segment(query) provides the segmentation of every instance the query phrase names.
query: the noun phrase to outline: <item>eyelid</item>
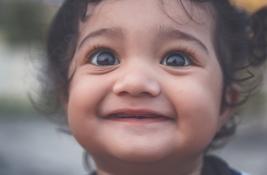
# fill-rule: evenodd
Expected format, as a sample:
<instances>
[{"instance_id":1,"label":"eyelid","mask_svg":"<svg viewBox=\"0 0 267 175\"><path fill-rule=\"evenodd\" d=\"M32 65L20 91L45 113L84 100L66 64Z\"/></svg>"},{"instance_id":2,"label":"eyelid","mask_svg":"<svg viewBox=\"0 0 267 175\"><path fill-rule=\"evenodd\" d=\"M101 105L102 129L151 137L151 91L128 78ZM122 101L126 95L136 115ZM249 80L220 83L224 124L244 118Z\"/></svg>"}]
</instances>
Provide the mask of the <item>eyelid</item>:
<instances>
[{"instance_id":1,"label":"eyelid","mask_svg":"<svg viewBox=\"0 0 267 175\"><path fill-rule=\"evenodd\" d=\"M196 65L194 66L198 66L201 65L200 60L200 54L198 54L196 50L193 48L185 46L181 46L175 49L172 49L165 54L164 55L162 58L165 59L167 57L172 55L176 53L182 54L184 56L188 58L191 64L188 66Z\"/></svg>"},{"instance_id":2,"label":"eyelid","mask_svg":"<svg viewBox=\"0 0 267 175\"><path fill-rule=\"evenodd\" d=\"M190 63L187 65L182 66L182 67L187 66L185 67L190 66L191 66L195 64L194 58L192 58L191 53L189 54L186 52L179 50L172 50L168 52L162 57L161 61L160 59L160 64L165 65L164 62L166 62L166 59L172 56L174 56L179 54L185 59L187 60L185 61Z\"/></svg>"},{"instance_id":3,"label":"eyelid","mask_svg":"<svg viewBox=\"0 0 267 175\"><path fill-rule=\"evenodd\" d=\"M182 52L180 52L174 51L176 52L171 52L164 57L163 58L161 61L161 64L166 65L163 63L165 63L167 58L178 55L178 54L182 56L185 60L185 61L187 64L183 66L177 66L179 67L183 67L192 66L192 64L194 64L191 58L191 56L189 56L186 54Z\"/></svg>"},{"instance_id":4,"label":"eyelid","mask_svg":"<svg viewBox=\"0 0 267 175\"><path fill-rule=\"evenodd\" d=\"M113 49L107 46L103 45L94 45L92 46L91 46L89 50L86 54L85 62L88 63L90 60L91 62L92 57L97 54L97 53L101 51L104 52L102 51L110 52L115 55L113 56L117 59L118 59L119 64L120 62L120 60L118 55L116 51Z\"/></svg>"}]
</instances>

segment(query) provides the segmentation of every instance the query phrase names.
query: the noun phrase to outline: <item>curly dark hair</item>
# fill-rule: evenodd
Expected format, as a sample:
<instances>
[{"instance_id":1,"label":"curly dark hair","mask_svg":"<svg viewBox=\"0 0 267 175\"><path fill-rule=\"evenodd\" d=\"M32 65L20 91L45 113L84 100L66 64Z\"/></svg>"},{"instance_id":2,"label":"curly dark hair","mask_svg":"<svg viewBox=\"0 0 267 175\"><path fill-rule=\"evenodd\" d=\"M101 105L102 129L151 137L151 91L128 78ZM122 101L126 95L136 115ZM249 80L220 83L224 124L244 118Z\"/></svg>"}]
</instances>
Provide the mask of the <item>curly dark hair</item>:
<instances>
[{"instance_id":1,"label":"curly dark hair","mask_svg":"<svg viewBox=\"0 0 267 175\"><path fill-rule=\"evenodd\" d=\"M249 14L231 4L229 0L190 0L194 3L209 3L214 7L216 14L216 18L214 42L218 59L224 75L224 95L221 107L230 106L234 107L242 105L261 83L261 77L262 73L257 72L259 66L262 66L267 56L267 9L266 7L253 14ZM42 94L49 100L45 101L56 109L60 108L62 100L68 100L68 95L70 78L68 76L69 66L72 59L77 42L79 26L79 23L86 19L87 7L89 3L98 3L102 0L65 0L55 17L49 30L47 44L47 65L45 68L46 79ZM213 146L221 140L231 135L235 132L236 126L235 120L231 119L216 135L211 146ZM225 90L234 84L240 85L241 100L237 103L230 103L225 99Z\"/></svg>"}]
</instances>

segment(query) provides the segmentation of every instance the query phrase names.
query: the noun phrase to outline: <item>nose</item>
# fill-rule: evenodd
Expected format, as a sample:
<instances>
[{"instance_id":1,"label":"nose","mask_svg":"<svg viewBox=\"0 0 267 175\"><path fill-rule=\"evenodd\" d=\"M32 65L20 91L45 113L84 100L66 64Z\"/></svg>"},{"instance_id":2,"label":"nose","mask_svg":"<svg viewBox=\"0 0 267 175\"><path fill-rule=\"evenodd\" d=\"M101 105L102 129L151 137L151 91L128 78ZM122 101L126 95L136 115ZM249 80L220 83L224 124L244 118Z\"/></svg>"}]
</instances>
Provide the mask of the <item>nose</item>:
<instances>
[{"instance_id":1,"label":"nose","mask_svg":"<svg viewBox=\"0 0 267 175\"><path fill-rule=\"evenodd\" d=\"M152 96L154 97L159 95L161 91L160 85L155 75L156 74L152 72L147 69L141 69L135 68L137 69L133 69L120 73L122 74L116 81L113 87L113 92L118 95L129 94L127 95L136 96L141 96L145 95Z\"/></svg>"}]
</instances>

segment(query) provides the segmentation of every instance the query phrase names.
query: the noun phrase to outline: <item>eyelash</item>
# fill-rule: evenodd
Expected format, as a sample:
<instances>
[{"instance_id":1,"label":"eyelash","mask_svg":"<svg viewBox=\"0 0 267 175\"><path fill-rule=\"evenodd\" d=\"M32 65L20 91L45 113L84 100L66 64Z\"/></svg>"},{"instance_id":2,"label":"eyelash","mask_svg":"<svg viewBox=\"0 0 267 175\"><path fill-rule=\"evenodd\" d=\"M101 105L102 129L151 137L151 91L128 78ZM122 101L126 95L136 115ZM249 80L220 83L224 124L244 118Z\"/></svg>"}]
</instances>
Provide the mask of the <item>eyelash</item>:
<instances>
[{"instance_id":1,"label":"eyelash","mask_svg":"<svg viewBox=\"0 0 267 175\"><path fill-rule=\"evenodd\" d=\"M171 49L162 56L164 57L161 57L161 60L165 59L167 56L173 53L180 53L188 57L193 65L198 65L200 64L197 58L199 57L199 55L195 49L191 47L187 46L178 46L177 49ZM108 51L114 54L114 56L118 59L120 58L115 50L110 48L110 46L103 45L99 44L95 44L97 45L93 45L90 50L86 55L86 62L92 61L91 60L92 56L98 52L101 51Z\"/></svg>"},{"instance_id":2,"label":"eyelash","mask_svg":"<svg viewBox=\"0 0 267 175\"><path fill-rule=\"evenodd\" d=\"M112 50L109 46L101 45L93 45L90 50L86 55L87 60L86 58L87 63L89 61L91 61L92 56L98 52L101 51L108 51L112 53L113 53L116 58L119 58L117 53L113 48Z\"/></svg>"},{"instance_id":3,"label":"eyelash","mask_svg":"<svg viewBox=\"0 0 267 175\"><path fill-rule=\"evenodd\" d=\"M193 66L194 65L199 65L199 61L196 59L200 56L199 55L195 49L191 47L185 46L178 46L178 49L174 49L169 51L165 54L163 58L164 58L173 53L180 53L188 57L189 60L190 58L190 60Z\"/></svg>"}]
</instances>

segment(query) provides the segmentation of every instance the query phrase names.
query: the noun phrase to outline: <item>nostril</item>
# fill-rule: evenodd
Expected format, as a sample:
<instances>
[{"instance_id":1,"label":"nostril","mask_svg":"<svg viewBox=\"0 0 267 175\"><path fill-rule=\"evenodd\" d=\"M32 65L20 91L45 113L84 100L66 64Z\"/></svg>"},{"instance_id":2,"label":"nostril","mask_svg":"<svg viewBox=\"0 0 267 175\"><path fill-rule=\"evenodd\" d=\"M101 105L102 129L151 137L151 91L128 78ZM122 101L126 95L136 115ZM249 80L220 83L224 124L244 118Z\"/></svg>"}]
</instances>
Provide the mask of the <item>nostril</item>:
<instances>
[{"instance_id":1,"label":"nostril","mask_svg":"<svg viewBox=\"0 0 267 175\"><path fill-rule=\"evenodd\" d=\"M122 80L118 80L117 83L116 81L113 87L113 92L118 95L126 95L126 94L134 96L141 96L145 95L156 96L160 94L161 90L159 83L155 81L147 79L143 77L139 77L135 78L131 77L129 77Z\"/></svg>"}]
</instances>

